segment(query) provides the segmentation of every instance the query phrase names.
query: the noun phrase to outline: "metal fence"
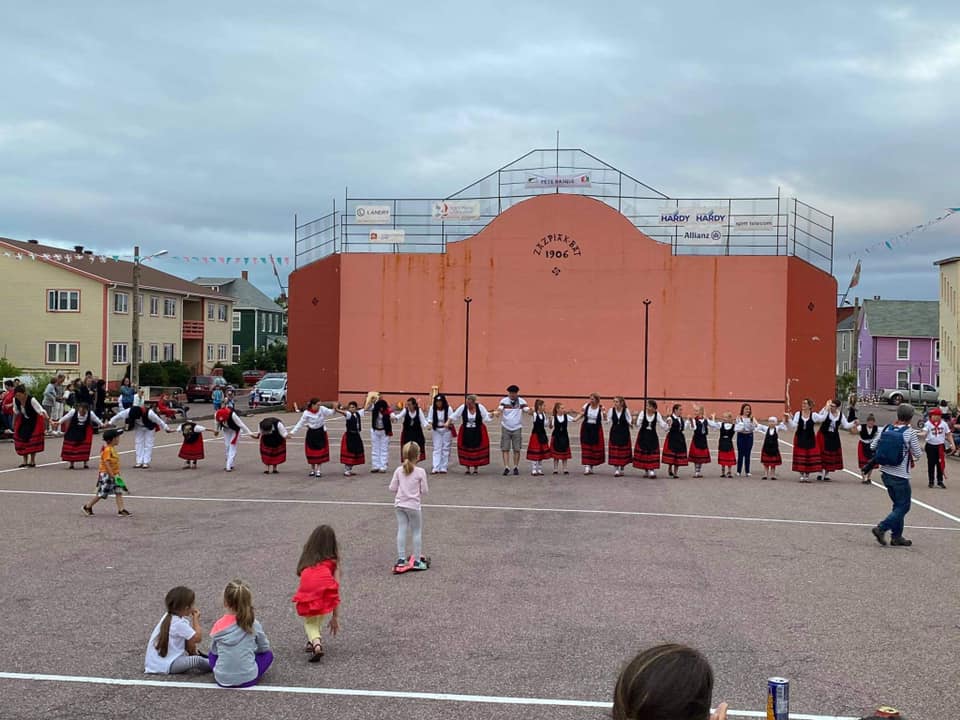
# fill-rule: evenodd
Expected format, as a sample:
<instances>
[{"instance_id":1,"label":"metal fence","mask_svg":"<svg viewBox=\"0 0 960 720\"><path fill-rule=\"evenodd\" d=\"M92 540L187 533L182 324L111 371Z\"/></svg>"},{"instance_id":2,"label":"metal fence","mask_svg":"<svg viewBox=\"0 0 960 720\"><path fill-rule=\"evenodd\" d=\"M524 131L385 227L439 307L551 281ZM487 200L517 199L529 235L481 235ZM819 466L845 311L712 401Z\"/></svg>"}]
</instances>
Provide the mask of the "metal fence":
<instances>
[{"instance_id":1,"label":"metal fence","mask_svg":"<svg viewBox=\"0 0 960 720\"><path fill-rule=\"evenodd\" d=\"M661 243L669 244L675 255L786 255L798 257L832 275L834 221L833 217L797 199L780 196L731 198L715 197L670 197L579 149L536 149L443 199L344 197L343 205L318 218L302 224L294 218L295 264L297 268L336 253L445 253L448 244L476 235L501 213L519 203L544 194L576 194L596 199L619 211L642 233ZM460 209L451 217L443 203Z\"/></svg>"}]
</instances>

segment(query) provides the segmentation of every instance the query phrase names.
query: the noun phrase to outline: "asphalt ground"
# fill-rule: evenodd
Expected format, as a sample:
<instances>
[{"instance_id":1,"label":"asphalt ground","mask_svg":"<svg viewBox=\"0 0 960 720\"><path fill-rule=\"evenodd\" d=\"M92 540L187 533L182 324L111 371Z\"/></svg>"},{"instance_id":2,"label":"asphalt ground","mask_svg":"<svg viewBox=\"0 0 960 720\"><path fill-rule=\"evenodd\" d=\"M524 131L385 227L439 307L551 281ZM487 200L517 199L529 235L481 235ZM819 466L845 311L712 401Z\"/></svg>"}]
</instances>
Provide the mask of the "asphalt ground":
<instances>
[{"instance_id":1,"label":"asphalt ground","mask_svg":"<svg viewBox=\"0 0 960 720\"><path fill-rule=\"evenodd\" d=\"M209 439L199 471L180 470L178 435L160 435L151 470L132 470L132 438L121 439L123 474L133 493L125 501L134 516L118 519L112 500L97 504L95 517L83 517L79 508L95 486L96 469L69 472L59 461L60 440L49 438L36 470L19 469L11 444L0 445L0 517L5 549L0 575L0 718L155 718L182 714L227 717L298 718L308 714L344 718L605 718L619 668L640 648L662 641L688 642L705 652L716 672L715 702L729 701L733 717L762 717L766 677L789 677L794 717L858 717L880 704L896 705L909 719L955 719L960 669L956 659L960 614L960 463L949 463L948 490L927 489L921 467L915 471L914 505L907 519L913 548L879 547L868 530L891 506L884 489L842 472L830 483L799 484L789 469L790 445L782 446L786 465L777 481L761 480L756 443L752 478L720 479L717 465L706 466L706 477L643 478L638 470L616 479L610 466L587 478L573 459L569 476L531 477L525 461L519 477L502 477L496 424L491 429L493 464L468 478L453 463L450 475L432 476L424 516L424 551L434 559L430 571L392 576L396 527L387 475L363 473L349 479L331 462L320 479L307 477L301 437L292 440L280 475L264 476L254 440L241 444L237 472L222 472L223 440ZM141 673L148 634L163 612L163 595L177 583L194 588L207 630L218 616L223 586L237 574L248 581L277 659L258 689L220 691L207 676L148 677ZM290 602L300 548L311 528L322 522L335 526L343 553L342 628L319 665L306 662L302 627ZM855 437L844 436L846 466L855 469ZM334 460L344 424L330 423Z\"/></svg>"}]
</instances>

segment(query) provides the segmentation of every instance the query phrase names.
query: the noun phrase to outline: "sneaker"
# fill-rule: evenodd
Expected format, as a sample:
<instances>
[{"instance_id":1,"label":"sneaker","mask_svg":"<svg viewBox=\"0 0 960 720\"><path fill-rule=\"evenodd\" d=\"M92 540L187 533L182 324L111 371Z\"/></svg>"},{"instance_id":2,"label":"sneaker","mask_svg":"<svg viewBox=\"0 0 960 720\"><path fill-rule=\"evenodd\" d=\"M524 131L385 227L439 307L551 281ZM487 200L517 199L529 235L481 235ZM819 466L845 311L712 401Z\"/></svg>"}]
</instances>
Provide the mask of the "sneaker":
<instances>
[{"instance_id":1,"label":"sneaker","mask_svg":"<svg viewBox=\"0 0 960 720\"><path fill-rule=\"evenodd\" d=\"M372 468L370 472L373 473L379 473L381 472L380 469L376 468Z\"/></svg>"},{"instance_id":2,"label":"sneaker","mask_svg":"<svg viewBox=\"0 0 960 720\"><path fill-rule=\"evenodd\" d=\"M886 546L887 542L885 536L885 531L878 526L876 526L871 529L872 533L876 539L879 544Z\"/></svg>"},{"instance_id":3,"label":"sneaker","mask_svg":"<svg viewBox=\"0 0 960 720\"><path fill-rule=\"evenodd\" d=\"M946 488L945 484L941 482L942 483L938 483L937 487L941 489L946 489Z\"/></svg>"},{"instance_id":4,"label":"sneaker","mask_svg":"<svg viewBox=\"0 0 960 720\"><path fill-rule=\"evenodd\" d=\"M929 489L933 489L934 488L934 484L935 483L931 482L927 484Z\"/></svg>"},{"instance_id":5,"label":"sneaker","mask_svg":"<svg viewBox=\"0 0 960 720\"><path fill-rule=\"evenodd\" d=\"M518 467L514 467L512 473L515 476L519 476L519 472Z\"/></svg>"},{"instance_id":6,"label":"sneaker","mask_svg":"<svg viewBox=\"0 0 960 720\"><path fill-rule=\"evenodd\" d=\"M85 516L93 516L94 514L92 508L85 504L82 507L82 512L83 512Z\"/></svg>"},{"instance_id":7,"label":"sneaker","mask_svg":"<svg viewBox=\"0 0 960 720\"><path fill-rule=\"evenodd\" d=\"M506 476L510 475L510 471L509 468L504 468L503 473L504 476Z\"/></svg>"},{"instance_id":8,"label":"sneaker","mask_svg":"<svg viewBox=\"0 0 960 720\"><path fill-rule=\"evenodd\" d=\"M816 480L819 481L824 481L824 477L821 473L816 476Z\"/></svg>"},{"instance_id":9,"label":"sneaker","mask_svg":"<svg viewBox=\"0 0 960 720\"><path fill-rule=\"evenodd\" d=\"M897 538L892 538L889 545L896 546L912 546L912 541L901 536Z\"/></svg>"},{"instance_id":10,"label":"sneaker","mask_svg":"<svg viewBox=\"0 0 960 720\"><path fill-rule=\"evenodd\" d=\"M746 477L751 477L751 473L749 472L745 473Z\"/></svg>"},{"instance_id":11,"label":"sneaker","mask_svg":"<svg viewBox=\"0 0 960 720\"><path fill-rule=\"evenodd\" d=\"M131 514L128 510L124 509L118 511L118 515L122 517L126 517L131 515Z\"/></svg>"}]
</instances>

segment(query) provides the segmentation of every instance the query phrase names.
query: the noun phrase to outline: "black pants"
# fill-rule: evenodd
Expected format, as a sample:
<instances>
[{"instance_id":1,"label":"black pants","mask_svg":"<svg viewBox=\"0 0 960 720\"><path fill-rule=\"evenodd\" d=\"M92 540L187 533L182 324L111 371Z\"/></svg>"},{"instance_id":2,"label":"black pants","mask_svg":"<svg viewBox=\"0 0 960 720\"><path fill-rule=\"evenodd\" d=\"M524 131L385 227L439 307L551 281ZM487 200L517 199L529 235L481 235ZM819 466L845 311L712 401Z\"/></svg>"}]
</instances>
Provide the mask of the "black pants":
<instances>
[{"instance_id":1,"label":"black pants","mask_svg":"<svg viewBox=\"0 0 960 720\"><path fill-rule=\"evenodd\" d=\"M928 444L925 447L927 459L928 481L929 485L933 485L935 474L936 474L938 484L943 484L944 480L943 470L940 463L940 455L941 449L945 446L939 445Z\"/></svg>"}]
</instances>

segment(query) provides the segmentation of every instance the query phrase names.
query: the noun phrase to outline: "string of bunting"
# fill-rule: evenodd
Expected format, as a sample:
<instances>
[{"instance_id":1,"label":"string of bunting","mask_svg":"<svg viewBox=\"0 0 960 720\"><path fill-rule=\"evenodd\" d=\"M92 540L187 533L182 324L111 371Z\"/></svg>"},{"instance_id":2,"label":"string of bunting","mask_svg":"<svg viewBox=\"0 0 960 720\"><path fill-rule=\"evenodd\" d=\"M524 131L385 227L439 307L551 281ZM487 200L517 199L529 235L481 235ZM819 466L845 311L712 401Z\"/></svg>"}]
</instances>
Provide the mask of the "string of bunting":
<instances>
[{"instance_id":1,"label":"string of bunting","mask_svg":"<svg viewBox=\"0 0 960 720\"><path fill-rule=\"evenodd\" d=\"M66 253L36 253L28 251L3 251L2 256L19 260L51 260L70 264L87 262L92 263L98 262L102 263L132 260L131 256ZM165 257L165 259L191 263L218 264L255 265L292 265L292 258L285 256L252 256L238 257L216 256L180 256L174 255ZM146 262L155 258L149 257L143 257L141 261Z\"/></svg>"},{"instance_id":2,"label":"string of bunting","mask_svg":"<svg viewBox=\"0 0 960 720\"><path fill-rule=\"evenodd\" d=\"M880 249L892 250L897 246L902 246L915 234L926 230L950 217L954 214L960 212L960 207L948 208L944 213L923 223L916 225L909 229L891 238L873 243L865 247L860 250L848 253L848 259L852 260L863 253L867 254Z\"/></svg>"}]
</instances>

